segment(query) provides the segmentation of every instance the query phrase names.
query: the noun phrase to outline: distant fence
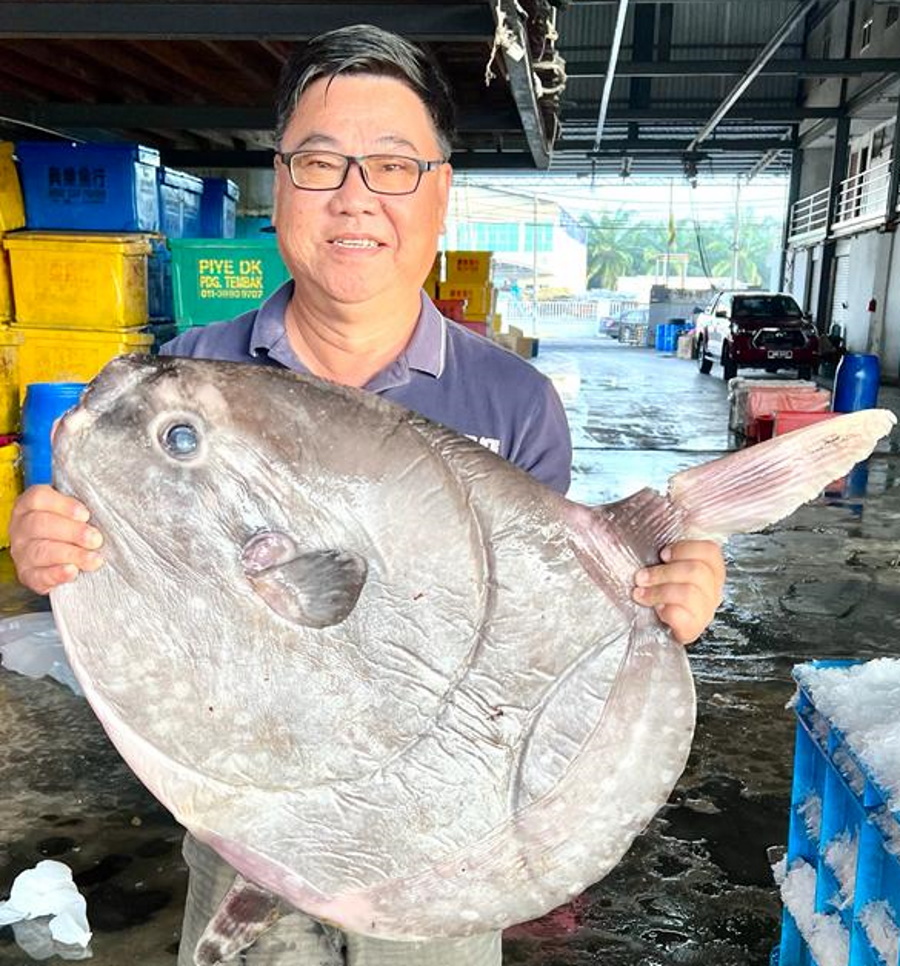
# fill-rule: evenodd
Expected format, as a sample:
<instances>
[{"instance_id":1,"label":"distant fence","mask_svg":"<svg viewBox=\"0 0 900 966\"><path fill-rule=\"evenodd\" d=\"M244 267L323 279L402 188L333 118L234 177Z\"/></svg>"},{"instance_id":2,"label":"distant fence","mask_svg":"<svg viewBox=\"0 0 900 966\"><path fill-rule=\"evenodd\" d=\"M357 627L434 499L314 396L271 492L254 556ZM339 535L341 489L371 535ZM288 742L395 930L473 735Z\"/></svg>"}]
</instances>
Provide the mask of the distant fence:
<instances>
[{"instance_id":1,"label":"distant fence","mask_svg":"<svg viewBox=\"0 0 900 966\"><path fill-rule=\"evenodd\" d=\"M584 337L597 335L601 320L608 317L617 317L623 312L638 305L633 300L587 299L581 298L542 300L535 301L525 298L512 298L500 292L497 309L502 314L504 330L512 325L521 329L527 334L545 338L558 337Z\"/></svg>"}]
</instances>

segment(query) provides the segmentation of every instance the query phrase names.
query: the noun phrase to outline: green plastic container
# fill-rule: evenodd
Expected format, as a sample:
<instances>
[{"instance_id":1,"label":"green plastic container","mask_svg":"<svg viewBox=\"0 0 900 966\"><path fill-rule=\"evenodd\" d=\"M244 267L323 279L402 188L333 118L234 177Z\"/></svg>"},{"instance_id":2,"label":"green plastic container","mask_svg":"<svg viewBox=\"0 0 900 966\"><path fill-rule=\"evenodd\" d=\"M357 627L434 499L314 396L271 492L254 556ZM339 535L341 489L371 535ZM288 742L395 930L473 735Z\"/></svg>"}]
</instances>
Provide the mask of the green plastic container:
<instances>
[{"instance_id":1,"label":"green plastic container","mask_svg":"<svg viewBox=\"0 0 900 966\"><path fill-rule=\"evenodd\" d=\"M174 317L180 329L230 319L257 306L289 277L273 236L259 238L245 238L169 239L168 244L172 254L172 274Z\"/></svg>"}]
</instances>

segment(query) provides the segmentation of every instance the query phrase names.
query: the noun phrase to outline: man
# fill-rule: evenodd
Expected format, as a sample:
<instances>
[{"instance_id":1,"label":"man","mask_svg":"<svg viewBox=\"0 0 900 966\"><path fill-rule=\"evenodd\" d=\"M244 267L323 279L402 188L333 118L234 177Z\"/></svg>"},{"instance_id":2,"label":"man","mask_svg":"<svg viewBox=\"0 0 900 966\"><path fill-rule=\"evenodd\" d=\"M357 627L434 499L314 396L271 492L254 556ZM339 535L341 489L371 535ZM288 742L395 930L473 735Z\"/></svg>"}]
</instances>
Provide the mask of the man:
<instances>
[{"instance_id":1,"label":"man","mask_svg":"<svg viewBox=\"0 0 900 966\"><path fill-rule=\"evenodd\" d=\"M475 438L562 493L569 485L571 445L563 408L550 382L523 360L443 319L420 289L435 256L449 197L452 109L447 85L423 52L396 36L367 25L327 33L299 49L285 67L279 90L273 219L283 258L293 278L258 309L229 322L187 331L163 349L166 353L284 367L378 393ZM343 934L298 912L289 912L246 952L246 963L300 966L500 966L500 934L422 943L397 943ZM33 487L18 500L11 523L11 550L21 581L39 593L101 566L102 535L89 525L88 509L48 487ZM696 638L711 619L720 598L725 573L719 548L709 542L682 542L664 550L665 564L641 572L635 594L639 602L653 606L683 644ZM191 873L179 965L189 966L197 939L233 880L234 872L210 850L188 837L184 851Z\"/></svg>"}]
</instances>

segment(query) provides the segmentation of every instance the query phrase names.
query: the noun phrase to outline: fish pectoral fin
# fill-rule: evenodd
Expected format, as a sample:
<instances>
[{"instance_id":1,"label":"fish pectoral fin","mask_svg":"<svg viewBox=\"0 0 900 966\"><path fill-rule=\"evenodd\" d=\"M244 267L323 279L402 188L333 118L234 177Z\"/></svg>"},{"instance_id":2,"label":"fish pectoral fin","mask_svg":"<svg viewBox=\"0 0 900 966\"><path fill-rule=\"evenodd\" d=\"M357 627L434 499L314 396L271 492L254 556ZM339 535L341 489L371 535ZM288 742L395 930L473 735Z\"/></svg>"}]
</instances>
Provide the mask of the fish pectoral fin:
<instances>
[{"instance_id":1,"label":"fish pectoral fin","mask_svg":"<svg viewBox=\"0 0 900 966\"><path fill-rule=\"evenodd\" d=\"M332 549L300 552L292 538L282 533L268 532L254 536L244 547L241 559L245 574L254 589L271 608L283 618L308 627L322 628L338 624L347 618L355 606L365 584L367 576L367 563L361 556L351 552Z\"/></svg>"},{"instance_id":2,"label":"fish pectoral fin","mask_svg":"<svg viewBox=\"0 0 900 966\"><path fill-rule=\"evenodd\" d=\"M195 966L213 966L231 961L254 943L261 934L275 923L281 914L281 904L278 897L237 875L234 882L198 941L193 958Z\"/></svg>"}]
</instances>

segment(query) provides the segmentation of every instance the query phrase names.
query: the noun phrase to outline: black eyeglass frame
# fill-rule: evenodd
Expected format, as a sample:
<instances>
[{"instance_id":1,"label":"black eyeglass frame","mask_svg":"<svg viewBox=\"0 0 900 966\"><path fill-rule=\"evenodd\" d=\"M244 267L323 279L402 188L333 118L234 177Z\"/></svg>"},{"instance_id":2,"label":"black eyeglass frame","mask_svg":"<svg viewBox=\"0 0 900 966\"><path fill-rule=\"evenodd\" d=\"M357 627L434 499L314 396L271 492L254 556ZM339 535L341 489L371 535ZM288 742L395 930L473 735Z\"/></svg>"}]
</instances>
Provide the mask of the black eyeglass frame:
<instances>
[{"instance_id":1,"label":"black eyeglass frame","mask_svg":"<svg viewBox=\"0 0 900 966\"><path fill-rule=\"evenodd\" d=\"M288 170L292 183L297 190L312 191L332 191L339 190L345 182L352 162L356 164L366 188L373 193L390 196L403 196L414 194L421 183L422 176L427 172L434 170L449 162L445 158L427 161L403 155L379 152L374 154L358 156L346 155L339 152L302 149L296 151L275 153ZM295 181L291 162L294 157L303 154L323 154L343 159L345 164L343 175L337 185L319 188L299 185ZM374 158L396 158L416 164L418 171L418 176L414 187L407 191L396 192L377 189L370 185L364 165L366 161Z\"/></svg>"}]
</instances>

